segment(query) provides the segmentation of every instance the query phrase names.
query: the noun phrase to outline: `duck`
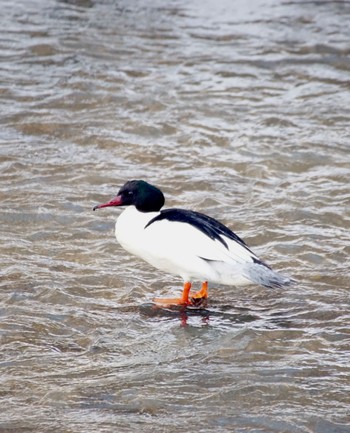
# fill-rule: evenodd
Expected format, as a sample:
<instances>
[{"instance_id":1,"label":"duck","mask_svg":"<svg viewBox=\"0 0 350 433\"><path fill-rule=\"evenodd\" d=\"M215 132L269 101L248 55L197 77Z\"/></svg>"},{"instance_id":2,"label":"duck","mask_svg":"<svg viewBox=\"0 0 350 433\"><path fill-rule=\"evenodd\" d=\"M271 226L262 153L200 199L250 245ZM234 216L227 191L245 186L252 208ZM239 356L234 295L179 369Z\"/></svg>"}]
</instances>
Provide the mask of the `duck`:
<instances>
[{"instance_id":1,"label":"duck","mask_svg":"<svg viewBox=\"0 0 350 433\"><path fill-rule=\"evenodd\" d=\"M268 288L280 288L293 283L292 279L275 271L255 254L241 238L225 225L213 218L197 211L178 208L163 208L165 201L164 193L157 187L143 180L129 180L122 186L116 196L106 203L94 206L93 210L111 207L126 207L117 219L115 226L115 235L118 242L127 252L142 259L153 267L170 274L181 277L183 284L181 296L177 298L154 298L155 305L166 306L199 306L206 305L208 298L208 283L230 286L239 286L255 284ZM191 289L194 281L201 281L201 289L192 295Z\"/></svg>"}]
</instances>

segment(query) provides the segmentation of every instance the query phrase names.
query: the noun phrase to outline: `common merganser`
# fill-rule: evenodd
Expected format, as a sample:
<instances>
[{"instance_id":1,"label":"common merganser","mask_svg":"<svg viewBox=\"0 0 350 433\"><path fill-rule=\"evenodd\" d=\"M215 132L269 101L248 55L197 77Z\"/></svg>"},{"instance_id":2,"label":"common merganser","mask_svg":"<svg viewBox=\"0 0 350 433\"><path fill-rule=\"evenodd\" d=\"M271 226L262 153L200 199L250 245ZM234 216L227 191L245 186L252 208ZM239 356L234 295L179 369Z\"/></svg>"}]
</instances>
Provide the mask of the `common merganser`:
<instances>
[{"instance_id":1,"label":"common merganser","mask_svg":"<svg viewBox=\"0 0 350 433\"><path fill-rule=\"evenodd\" d=\"M126 251L141 258L156 268L166 272L180 276L184 282L182 296L178 298L164 299L155 299L156 304L165 305L199 305L204 304L208 296L208 282L226 285L243 285L254 283L267 287L280 287L290 284L293 280L274 271L265 263L256 256L241 238L220 222L206 215L195 211L173 208L161 210L165 202L163 193L156 187L142 180L133 180L125 183L118 192L117 196L107 203L95 206L92 210L113 206L128 206L117 219L115 227L116 239ZM191 297L190 292L192 280L202 281L202 288Z\"/></svg>"}]
</instances>

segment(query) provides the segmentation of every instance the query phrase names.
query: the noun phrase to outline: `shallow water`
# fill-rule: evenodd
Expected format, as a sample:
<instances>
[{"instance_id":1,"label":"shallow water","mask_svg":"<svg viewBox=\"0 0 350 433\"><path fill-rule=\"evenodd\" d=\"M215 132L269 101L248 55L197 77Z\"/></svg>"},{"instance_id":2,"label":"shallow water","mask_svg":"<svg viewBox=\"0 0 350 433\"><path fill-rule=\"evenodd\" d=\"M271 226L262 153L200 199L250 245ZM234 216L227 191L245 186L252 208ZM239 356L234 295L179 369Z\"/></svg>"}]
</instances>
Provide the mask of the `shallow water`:
<instances>
[{"instance_id":1,"label":"shallow water","mask_svg":"<svg viewBox=\"0 0 350 433\"><path fill-rule=\"evenodd\" d=\"M0 20L1 114L0 143L1 257L0 351L0 432L250 432L350 432L349 231L350 119L349 2L227 1L86 1L2 0ZM125 253L114 240L113 225L119 210L92 211L92 206L110 199L127 179L144 178L164 189L168 205L196 209L219 219L239 234L263 258L275 268L298 279L298 284L285 290L266 290L253 285L246 288L210 287L210 305L203 311L159 311L151 307L152 297L179 293L181 282L178 278L163 274Z\"/></svg>"}]
</instances>

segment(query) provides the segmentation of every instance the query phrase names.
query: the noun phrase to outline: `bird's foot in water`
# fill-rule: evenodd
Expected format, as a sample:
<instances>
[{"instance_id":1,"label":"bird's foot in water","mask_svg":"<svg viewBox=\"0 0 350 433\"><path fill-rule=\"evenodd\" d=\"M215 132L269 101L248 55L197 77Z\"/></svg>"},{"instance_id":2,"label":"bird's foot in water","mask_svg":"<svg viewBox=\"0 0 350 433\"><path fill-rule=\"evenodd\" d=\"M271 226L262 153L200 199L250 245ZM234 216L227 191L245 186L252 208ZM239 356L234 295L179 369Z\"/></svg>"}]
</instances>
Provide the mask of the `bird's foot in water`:
<instances>
[{"instance_id":1,"label":"bird's foot in water","mask_svg":"<svg viewBox=\"0 0 350 433\"><path fill-rule=\"evenodd\" d=\"M183 288L183 292L181 297L179 298L155 298L153 302L157 305L155 306L163 307L167 308L176 306L185 307L189 305L190 303L189 297L189 293L191 288L191 283L189 282L185 282Z\"/></svg>"},{"instance_id":2,"label":"bird's foot in water","mask_svg":"<svg viewBox=\"0 0 350 433\"><path fill-rule=\"evenodd\" d=\"M203 282L200 291L196 292L193 296L189 298L190 304L192 306L200 307L204 307L207 305L208 297L208 284L207 282Z\"/></svg>"},{"instance_id":3,"label":"bird's foot in water","mask_svg":"<svg viewBox=\"0 0 350 433\"><path fill-rule=\"evenodd\" d=\"M191 283L185 281L182 296L179 298L158 298L154 299L156 306L163 307L167 308L172 307L205 307L207 306L208 294L208 283L203 281L200 291L196 292L193 296L190 296Z\"/></svg>"},{"instance_id":4,"label":"bird's foot in water","mask_svg":"<svg viewBox=\"0 0 350 433\"><path fill-rule=\"evenodd\" d=\"M155 298L153 301L157 307L169 308L172 307L185 307L190 304L188 303L190 302L184 302L182 298Z\"/></svg>"}]
</instances>

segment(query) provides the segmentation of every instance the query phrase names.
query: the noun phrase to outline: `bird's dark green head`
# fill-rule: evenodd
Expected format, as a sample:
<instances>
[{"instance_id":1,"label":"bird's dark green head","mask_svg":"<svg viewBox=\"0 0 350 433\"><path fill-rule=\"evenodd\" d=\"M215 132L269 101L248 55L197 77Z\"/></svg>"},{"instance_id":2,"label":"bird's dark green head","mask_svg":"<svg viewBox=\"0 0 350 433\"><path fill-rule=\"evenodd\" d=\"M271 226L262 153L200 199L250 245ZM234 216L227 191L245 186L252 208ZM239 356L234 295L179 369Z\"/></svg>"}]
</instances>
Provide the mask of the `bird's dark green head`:
<instances>
[{"instance_id":1,"label":"bird's dark green head","mask_svg":"<svg viewBox=\"0 0 350 433\"><path fill-rule=\"evenodd\" d=\"M100 208L112 206L125 206L134 205L140 212L154 212L159 211L164 204L165 201L163 193L156 187L142 180L132 180L125 183L120 189L116 197L109 202L104 204L95 206L93 210Z\"/></svg>"}]
</instances>

